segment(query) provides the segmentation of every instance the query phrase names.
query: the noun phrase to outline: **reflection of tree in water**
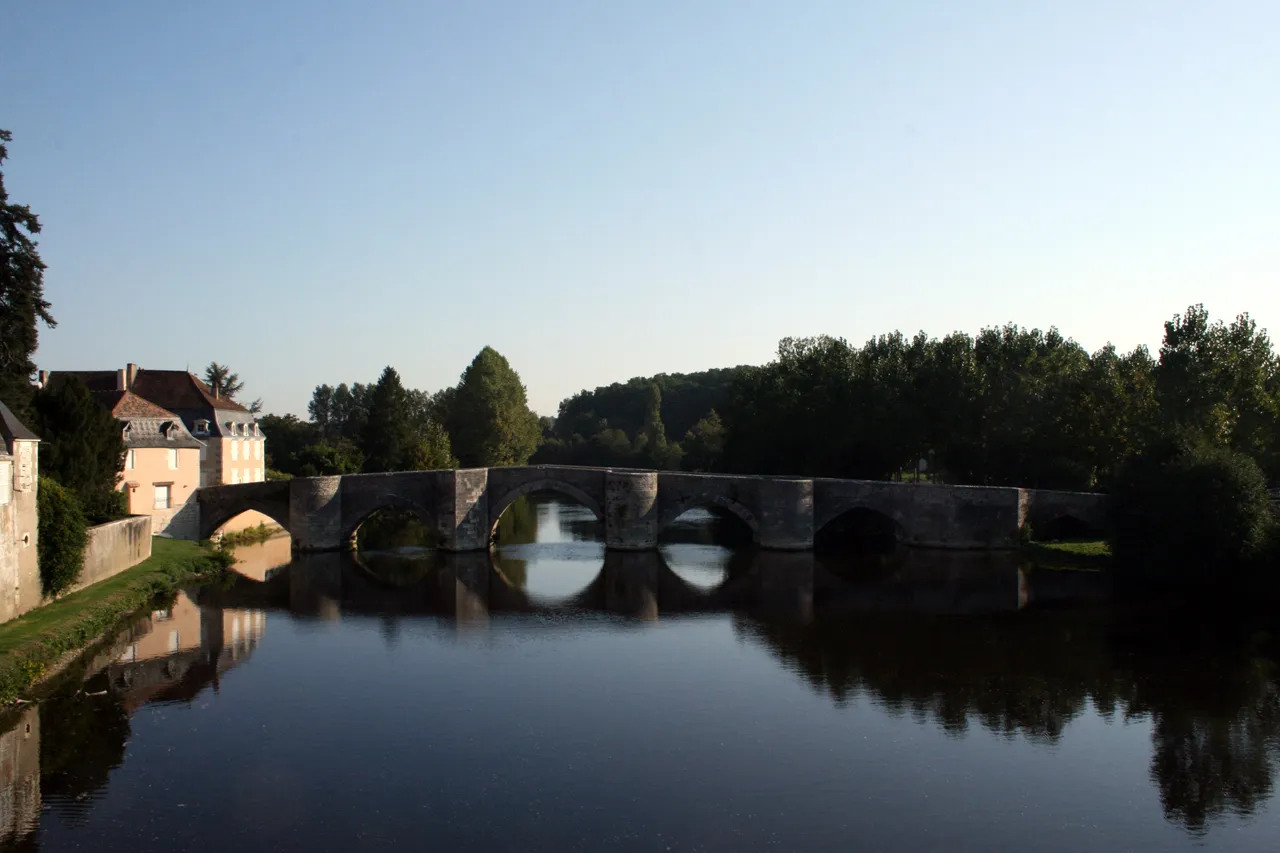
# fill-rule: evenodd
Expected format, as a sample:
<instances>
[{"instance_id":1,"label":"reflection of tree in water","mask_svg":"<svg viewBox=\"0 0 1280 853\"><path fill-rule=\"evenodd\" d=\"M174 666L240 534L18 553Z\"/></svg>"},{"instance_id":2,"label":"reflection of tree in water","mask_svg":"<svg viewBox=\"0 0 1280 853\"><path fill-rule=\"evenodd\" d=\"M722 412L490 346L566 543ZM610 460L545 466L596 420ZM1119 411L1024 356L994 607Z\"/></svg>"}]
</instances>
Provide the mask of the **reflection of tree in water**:
<instances>
[{"instance_id":1,"label":"reflection of tree in water","mask_svg":"<svg viewBox=\"0 0 1280 853\"><path fill-rule=\"evenodd\" d=\"M932 721L949 733L962 736L973 722L1002 737L1022 735L1033 741L1057 742L1068 723L1092 703L1101 716L1150 717L1153 726L1150 774L1159 791L1166 818L1194 832L1226 814L1249 815L1272 795L1274 770L1280 759L1280 681L1273 663L1254 658L1197 659L1169 654L1171 641L1160 656L1136 654L1128 644L1108 634L1108 618L1094 611L1035 613L1032 618L920 617L908 614L863 614L855 618L821 620L807 627L738 619L740 633L760 640L818 690L842 705L862 694L893 713ZM1160 648L1160 639L1147 637L1146 643Z\"/></svg>"},{"instance_id":2,"label":"reflection of tree in water","mask_svg":"<svg viewBox=\"0 0 1280 853\"><path fill-rule=\"evenodd\" d=\"M131 732L128 712L118 696L108 693L99 697L67 696L50 698L40 705L40 754L41 792L45 802L56 802L70 821L84 820L92 806L90 795L106 787L110 772L123 763L126 744Z\"/></svg>"},{"instance_id":3,"label":"reflection of tree in water","mask_svg":"<svg viewBox=\"0 0 1280 853\"><path fill-rule=\"evenodd\" d=\"M740 623L742 632L760 638L784 659L800 668L812 686L842 705L864 692L892 712L933 719L948 733L962 734L973 721L996 733L1053 741L1061 735L1065 723L1082 712L1087 698L1093 697L1103 711L1113 708L1120 689L1095 626L1096 617L1078 613L1057 613L1030 620L865 613L854 618L822 619L808 626L756 622Z\"/></svg>"}]
</instances>

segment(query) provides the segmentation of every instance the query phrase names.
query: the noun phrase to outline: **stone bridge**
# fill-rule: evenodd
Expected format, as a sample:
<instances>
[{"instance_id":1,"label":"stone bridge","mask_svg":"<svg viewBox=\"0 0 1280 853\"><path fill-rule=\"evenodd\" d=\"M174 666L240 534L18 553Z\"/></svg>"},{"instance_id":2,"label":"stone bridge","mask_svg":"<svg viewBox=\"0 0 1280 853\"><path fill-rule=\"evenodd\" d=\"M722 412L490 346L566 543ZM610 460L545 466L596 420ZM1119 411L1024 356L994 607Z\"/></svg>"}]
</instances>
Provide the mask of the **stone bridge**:
<instances>
[{"instance_id":1,"label":"stone bridge","mask_svg":"<svg viewBox=\"0 0 1280 853\"><path fill-rule=\"evenodd\" d=\"M838 517L855 510L870 510L891 520L899 540L913 546L965 549L1013 549L1027 524L1040 530L1063 518L1097 529L1104 525L1105 495L1008 488L821 479L738 476L562 466L515 467L346 475L209 487L198 490L201 538L209 538L226 522L248 509L264 513L290 532L296 551L332 551L350 549L357 529L371 514L387 507L411 511L439 533L443 550L458 552L486 549L502 513L521 495L549 491L579 502L604 523L606 547L617 550L656 549L660 531L686 511L697 508L719 509L737 516L751 529L755 543L766 549L801 551L813 548L815 534Z\"/></svg>"}]
</instances>

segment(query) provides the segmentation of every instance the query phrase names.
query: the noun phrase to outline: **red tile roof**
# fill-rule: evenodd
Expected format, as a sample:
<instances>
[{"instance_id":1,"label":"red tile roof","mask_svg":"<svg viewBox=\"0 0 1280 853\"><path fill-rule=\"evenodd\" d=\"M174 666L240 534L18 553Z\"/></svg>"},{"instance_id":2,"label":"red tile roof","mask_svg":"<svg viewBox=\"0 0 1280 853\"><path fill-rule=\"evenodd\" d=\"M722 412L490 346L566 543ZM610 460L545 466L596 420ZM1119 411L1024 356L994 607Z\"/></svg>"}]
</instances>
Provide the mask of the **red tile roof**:
<instances>
[{"instance_id":1,"label":"red tile roof","mask_svg":"<svg viewBox=\"0 0 1280 853\"><path fill-rule=\"evenodd\" d=\"M112 415L118 419L143 418L163 418L178 419L175 414L145 399L130 391L95 391L92 396L109 409Z\"/></svg>"},{"instance_id":2,"label":"red tile roof","mask_svg":"<svg viewBox=\"0 0 1280 853\"><path fill-rule=\"evenodd\" d=\"M209 386L192 374L186 371L140 369L130 389L134 393L170 410L185 410L209 408L247 412L245 407L226 397L215 397Z\"/></svg>"}]
</instances>

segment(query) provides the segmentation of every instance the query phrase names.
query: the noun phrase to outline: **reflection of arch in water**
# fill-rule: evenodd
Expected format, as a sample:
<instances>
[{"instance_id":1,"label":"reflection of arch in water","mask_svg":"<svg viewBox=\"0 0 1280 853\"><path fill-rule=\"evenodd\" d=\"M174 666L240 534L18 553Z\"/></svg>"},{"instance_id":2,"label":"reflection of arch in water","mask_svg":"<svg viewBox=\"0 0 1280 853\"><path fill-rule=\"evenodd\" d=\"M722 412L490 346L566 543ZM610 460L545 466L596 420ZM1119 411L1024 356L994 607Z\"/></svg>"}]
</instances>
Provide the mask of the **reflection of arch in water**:
<instances>
[{"instance_id":1,"label":"reflection of arch in water","mask_svg":"<svg viewBox=\"0 0 1280 853\"><path fill-rule=\"evenodd\" d=\"M538 493L562 495L589 509L600 523L604 521L603 509L595 499L584 490L567 482L551 478L544 478L524 483L511 489L496 499L491 499L489 506L489 527L491 536L496 531L503 514L515 501L521 497Z\"/></svg>"}]
</instances>

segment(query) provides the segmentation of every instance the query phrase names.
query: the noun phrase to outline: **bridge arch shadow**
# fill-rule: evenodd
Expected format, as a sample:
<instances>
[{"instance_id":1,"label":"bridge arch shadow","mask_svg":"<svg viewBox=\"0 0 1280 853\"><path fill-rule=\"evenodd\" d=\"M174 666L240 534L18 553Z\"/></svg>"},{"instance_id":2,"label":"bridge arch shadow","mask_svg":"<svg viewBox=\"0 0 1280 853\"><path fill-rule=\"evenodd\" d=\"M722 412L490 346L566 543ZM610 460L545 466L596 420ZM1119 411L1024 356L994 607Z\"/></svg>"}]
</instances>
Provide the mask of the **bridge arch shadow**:
<instances>
[{"instance_id":1,"label":"bridge arch shadow","mask_svg":"<svg viewBox=\"0 0 1280 853\"><path fill-rule=\"evenodd\" d=\"M1073 514L1059 514L1038 523L1032 523L1031 530L1033 538L1039 541L1053 541L1096 538L1102 536L1105 531L1098 526Z\"/></svg>"},{"instance_id":2,"label":"bridge arch shadow","mask_svg":"<svg viewBox=\"0 0 1280 853\"><path fill-rule=\"evenodd\" d=\"M902 524L887 514L871 508L859 505L846 508L834 515L814 532L814 551L832 553L848 552L861 553L892 553L899 543L906 540L906 531Z\"/></svg>"},{"instance_id":3,"label":"bridge arch shadow","mask_svg":"<svg viewBox=\"0 0 1280 853\"><path fill-rule=\"evenodd\" d=\"M438 540L438 529L434 515L412 500L393 494L389 494L354 520L348 520L340 540L347 551L359 550L358 541L362 527L381 516L391 519L397 516L405 517L417 522L426 540L419 545L430 546Z\"/></svg>"}]
</instances>

